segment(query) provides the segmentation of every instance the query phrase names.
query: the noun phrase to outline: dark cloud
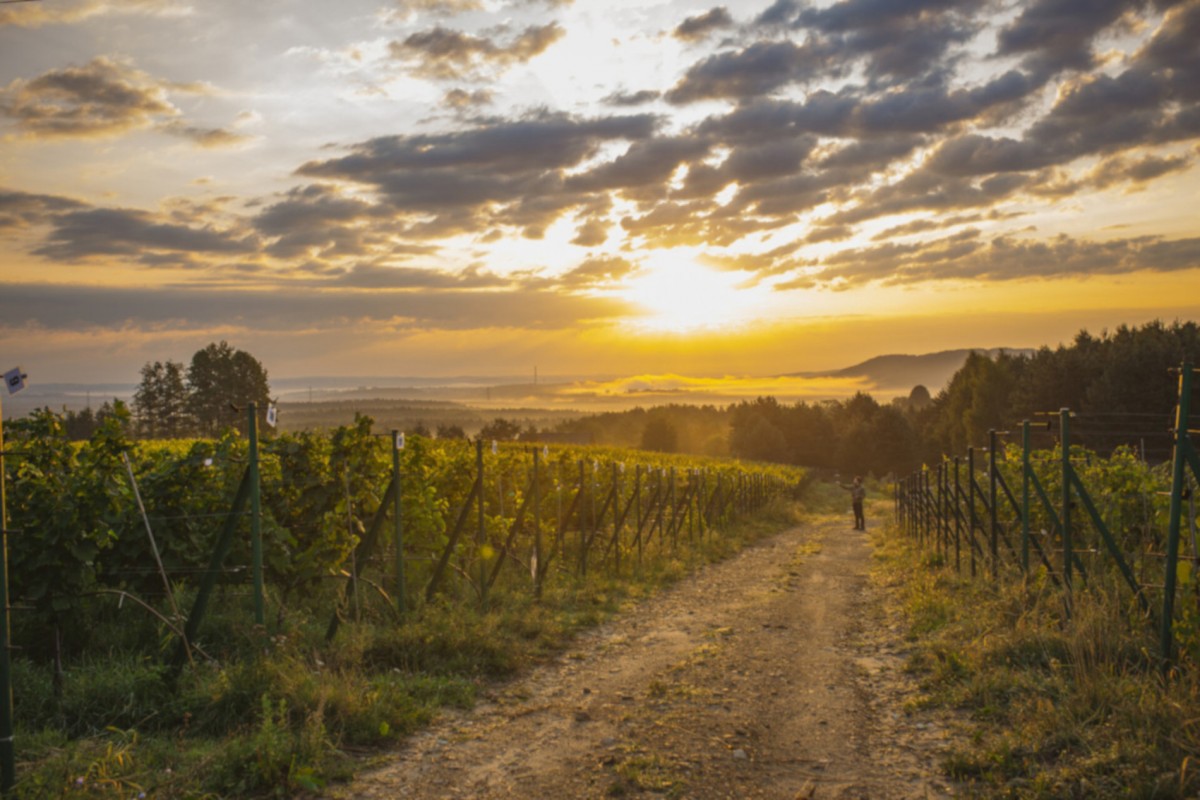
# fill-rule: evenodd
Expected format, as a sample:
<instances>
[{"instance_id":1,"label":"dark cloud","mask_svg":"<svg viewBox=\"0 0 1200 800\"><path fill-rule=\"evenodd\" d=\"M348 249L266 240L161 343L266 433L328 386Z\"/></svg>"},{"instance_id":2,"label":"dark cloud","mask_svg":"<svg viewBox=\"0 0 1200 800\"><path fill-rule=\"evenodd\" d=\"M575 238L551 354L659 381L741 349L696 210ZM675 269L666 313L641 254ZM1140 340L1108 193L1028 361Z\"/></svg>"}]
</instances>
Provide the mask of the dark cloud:
<instances>
[{"instance_id":1,"label":"dark cloud","mask_svg":"<svg viewBox=\"0 0 1200 800\"><path fill-rule=\"evenodd\" d=\"M374 187L386 207L397 216L397 230L413 237L432 237L455 231L477 231L501 224L538 231L572 208L592 201L582 188L571 189L563 173L595 155L601 144L622 141L637 142L651 137L657 125L656 117L645 115L582 119L560 114L541 113L518 121L504 121L462 132L372 139L354 147L348 156L304 164L297 173L310 177L347 181Z\"/></svg>"},{"instance_id":2,"label":"dark cloud","mask_svg":"<svg viewBox=\"0 0 1200 800\"><path fill-rule=\"evenodd\" d=\"M983 3L958 0L842 0L824 7L806 7L799 9L794 21L795 25L814 27L831 32L844 32L872 28L891 28L911 20L930 19L946 13L964 13L977 8Z\"/></svg>"},{"instance_id":3,"label":"dark cloud","mask_svg":"<svg viewBox=\"0 0 1200 800\"><path fill-rule=\"evenodd\" d=\"M880 95L865 95L851 87L834 93L821 89L810 92L802 102L760 98L746 103L726 114L709 118L698 126L698 133L725 141L734 141L750 137L771 138L808 133L845 139L906 138L911 135L939 133L1018 103L1036 88L1021 73L1008 72L978 86L954 88L938 83L903 86Z\"/></svg>"},{"instance_id":4,"label":"dark cloud","mask_svg":"<svg viewBox=\"0 0 1200 800\"><path fill-rule=\"evenodd\" d=\"M78 137L115 135L132 129L148 127L179 113L170 103L163 87L143 73L117 61L99 57L82 66L73 66L51 71L30 80L15 79L0 95L0 110L18 123L20 129L30 134L48 137Z\"/></svg>"},{"instance_id":5,"label":"dark cloud","mask_svg":"<svg viewBox=\"0 0 1200 800\"><path fill-rule=\"evenodd\" d=\"M705 58L688 69L684 76L664 97L673 104L683 104L712 99L746 100L770 94L786 86L808 83L817 79L838 77L844 72L846 65L835 48L823 41L810 39L800 46L789 40L774 42L757 42L740 51L721 53Z\"/></svg>"},{"instance_id":6,"label":"dark cloud","mask_svg":"<svg viewBox=\"0 0 1200 800\"><path fill-rule=\"evenodd\" d=\"M627 215L620 220L621 228L630 236L643 239L646 245L659 247L692 246L725 247L752 233L758 233L782 226L790 221L756 216L752 212L740 213L738 209L721 207L710 200L693 201L671 201L657 204L641 215Z\"/></svg>"},{"instance_id":7,"label":"dark cloud","mask_svg":"<svg viewBox=\"0 0 1200 800\"><path fill-rule=\"evenodd\" d=\"M67 262L74 262L98 256L117 256L138 257L146 253L169 252L202 255L230 255L251 253L256 249L254 243L246 238L208 227L200 228L161 222L151 213L128 209L90 208L79 210L70 210L53 217L53 228L42 245L34 251L36 255Z\"/></svg>"},{"instance_id":8,"label":"dark cloud","mask_svg":"<svg viewBox=\"0 0 1200 800\"><path fill-rule=\"evenodd\" d=\"M197 84L181 84L159 81L125 62L99 56L83 66L71 66L51 71L30 80L16 79L0 92L0 113L16 121L18 129L31 136L47 138L88 138L112 136L134 130L151 129L190 140L201 147L212 148L237 145L248 138L227 129L196 126L181 119L179 110L170 102L168 92L205 93L208 87Z\"/></svg>"},{"instance_id":9,"label":"dark cloud","mask_svg":"<svg viewBox=\"0 0 1200 800\"><path fill-rule=\"evenodd\" d=\"M161 14L166 15L180 12L182 4L177 0L129 0L116 4L103 0L78 0L74 2L58 2L54 3L26 2L14 3L0 10L0 27L9 26L36 28L54 24L73 24L98 16L109 14L139 14L149 16Z\"/></svg>"},{"instance_id":10,"label":"dark cloud","mask_svg":"<svg viewBox=\"0 0 1200 800\"><path fill-rule=\"evenodd\" d=\"M797 0L776 0L773 4L760 14L754 21L754 25L760 27L780 27L789 26L799 11L800 6Z\"/></svg>"},{"instance_id":11,"label":"dark cloud","mask_svg":"<svg viewBox=\"0 0 1200 800\"><path fill-rule=\"evenodd\" d=\"M928 142L928 138L919 134L899 134L890 136L853 140L839 147L825 150L815 162L817 168L837 173L843 176L842 182L851 185L894 162L910 158L913 153Z\"/></svg>"},{"instance_id":12,"label":"dark cloud","mask_svg":"<svg viewBox=\"0 0 1200 800\"><path fill-rule=\"evenodd\" d=\"M1131 70L1114 77L1101 74L1065 87L1051 111L1029 127L1021 139L968 134L949 140L940 146L930 161L929 169L945 175L964 176L1035 170L1050 166L1067 164L1081 157L1114 153L1152 143L1164 143L1193 138L1200 133L1192 108L1181 108L1176 105L1162 83L1151 74L1141 70Z\"/></svg>"},{"instance_id":13,"label":"dark cloud","mask_svg":"<svg viewBox=\"0 0 1200 800\"><path fill-rule=\"evenodd\" d=\"M734 149L722 165L722 171L729 180L745 184L797 173L818 144L818 137L810 135L801 135L791 139L745 144Z\"/></svg>"},{"instance_id":14,"label":"dark cloud","mask_svg":"<svg viewBox=\"0 0 1200 800\"><path fill-rule=\"evenodd\" d=\"M253 224L266 237L285 236L299 229L316 227L326 224L342 224L379 214L378 209L365 201L344 197L328 187L311 185L290 190L283 200L267 206L254 217Z\"/></svg>"},{"instance_id":15,"label":"dark cloud","mask_svg":"<svg viewBox=\"0 0 1200 800\"><path fill-rule=\"evenodd\" d=\"M687 18L674 29L672 36L685 41L698 41L706 38L715 31L734 26L734 21L727 8L719 6L711 9L705 13Z\"/></svg>"},{"instance_id":16,"label":"dark cloud","mask_svg":"<svg viewBox=\"0 0 1200 800\"><path fill-rule=\"evenodd\" d=\"M1110 156L1151 144L1161 144L1193 139L1200 134L1200 10L1200 3L1193 2L1169 12L1160 30L1136 56L1128 70L1112 75L1097 72L1063 84L1051 110L1027 128L1020 138L965 134L942 144L929 163L929 169L950 176L976 176L1006 172L1027 171L1068 164L1080 158L1098 155ZM1142 180L1172 171L1182 164L1146 162ZM1040 3L1028 9L1044 14L1056 11L1066 14L1076 4ZM1113 19L1118 10L1110 3L1100 3L1094 19Z\"/></svg>"},{"instance_id":17,"label":"dark cloud","mask_svg":"<svg viewBox=\"0 0 1200 800\"><path fill-rule=\"evenodd\" d=\"M603 98L603 102L607 105L618 107L628 107L647 104L661 98L661 92L650 90L643 90L634 92L615 92Z\"/></svg>"},{"instance_id":18,"label":"dark cloud","mask_svg":"<svg viewBox=\"0 0 1200 800\"><path fill-rule=\"evenodd\" d=\"M780 139L807 133L837 137L849 137L853 135L853 119L862 100L850 92L833 93L825 90L818 90L810 93L803 102L782 100L760 99L745 104L727 113L711 117L701 122L696 129L697 134L724 143L734 143Z\"/></svg>"},{"instance_id":19,"label":"dark cloud","mask_svg":"<svg viewBox=\"0 0 1200 800\"><path fill-rule=\"evenodd\" d=\"M1107 159L1098 165L1088 176L1088 182L1098 188L1104 188L1119 184L1130 184L1139 189L1145 183L1171 173L1185 171L1192 166L1192 159L1187 156L1177 156L1161 157L1149 155L1136 159L1118 157Z\"/></svg>"},{"instance_id":20,"label":"dark cloud","mask_svg":"<svg viewBox=\"0 0 1200 800\"><path fill-rule=\"evenodd\" d=\"M776 31L804 29L819 34L834 45L845 62L865 61L867 74L875 84L886 86L885 78L910 78L944 70L946 56L953 47L969 41L983 26L979 13L988 0L846 0L818 8L787 0L779 0L755 18L754 27L761 30Z\"/></svg>"},{"instance_id":21,"label":"dark cloud","mask_svg":"<svg viewBox=\"0 0 1200 800\"><path fill-rule=\"evenodd\" d=\"M853 227L846 225L829 225L827 226L818 226L813 229L804 240L810 244L823 242L842 241L849 238L853 233Z\"/></svg>"},{"instance_id":22,"label":"dark cloud","mask_svg":"<svg viewBox=\"0 0 1200 800\"><path fill-rule=\"evenodd\" d=\"M248 137L229 130L217 128L206 128L189 125L178 120L173 120L159 126L159 130L165 133L187 139L202 147L209 148L216 148L240 145L250 140Z\"/></svg>"},{"instance_id":23,"label":"dark cloud","mask_svg":"<svg viewBox=\"0 0 1200 800\"><path fill-rule=\"evenodd\" d=\"M1168 11L1162 25L1142 50L1135 55L1135 63L1138 68L1151 71L1164 86L1164 90L1176 101L1191 104L1193 109L1200 100L1200 2L1190 1Z\"/></svg>"},{"instance_id":24,"label":"dark cloud","mask_svg":"<svg viewBox=\"0 0 1200 800\"><path fill-rule=\"evenodd\" d=\"M1087 70L1095 66L1096 57L1091 44L1097 35L1114 24L1134 7L1146 4L1127 0L1034 0L1023 7L1020 14L997 35L997 52L1001 55L1022 55L1026 57L1026 66L1031 72L1048 78L1066 69Z\"/></svg>"},{"instance_id":25,"label":"dark cloud","mask_svg":"<svg viewBox=\"0 0 1200 800\"><path fill-rule=\"evenodd\" d=\"M380 243L380 237L373 235L371 220L382 220L386 215L378 206L356 199L344 197L333 190L322 186L309 186L291 190L281 201L268 205L252 218L251 223L262 236L266 253L277 258L330 258L340 256L365 256Z\"/></svg>"},{"instance_id":26,"label":"dark cloud","mask_svg":"<svg viewBox=\"0 0 1200 800\"><path fill-rule=\"evenodd\" d=\"M708 145L701 139L692 135L639 141L632 144L624 154L581 175L567 179L567 188L588 192L604 190L618 191L630 197L663 198L667 191L667 182L680 166L707 155Z\"/></svg>"},{"instance_id":27,"label":"dark cloud","mask_svg":"<svg viewBox=\"0 0 1200 800\"><path fill-rule=\"evenodd\" d=\"M968 209L988 208L1031 185L1033 177L1024 175L997 175L981 180L941 176L925 170L919 170L898 181L873 191L865 191L856 196L852 206L831 216L829 221L836 224L856 223L885 216L923 211L952 212Z\"/></svg>"},{"instance_id":28,"label":"dark cloud","mask_svg":"<svg viewBox=\"0 0 1200 800\"><path fill-rule=\"evenodd\" d=\"M397 0L396 5L401 14L406 15L416 11L427 12L444 16L451 16L472 11L482 10L483 6L481 0Z\"/></svg>"},{"instance_id":29,"label":"dark cloud","mask_svg":"<svg viewBox=\"0 0 1200 800\"><path fill-rule=\"evenodd\" d=\"M866 59L868 73L876 82L882 77L912 78L943 70L946 57L953 47L967 42L982 28L982 22L974 15L983 2L944 2L940 0L910 0L903 2L872 0L849 0L821 9L807 8L799 14L795 24L835 36L850 58Z\"/></svg>"},{"instance_id":30,"label":"dark cloud","mask_svg":"<svg viewBox=\"0 0 1200 800\"><path fill-rule=\"evenodd\" d=\"M339 287L371 289L408 289L412 290L473 289L487 289L510 286L512 282L476 267L472 267L453 273L440 270L370 264L359 264L347 270L329 283Z\"/></svg>"},{"instance_id":31,"label":"dark cloud","mask_svg":"<svg viewBox=\"0 0 1200 800\"><path fill-rule=\"evenodd\" d=\"M1000 107L1011 107L1025 98L1038 87L1021 72L1009 71L981 85L968 88L951 88L942 84L912 86L868 100L862 104L856 121L862 130L867 132L900 131L914 133L929 133L943 130L952 125L974 120Z\"/></svg>"},{"instance_id":32,"label":"dark cloud","mask_svg":"<svg viewBox=\"0 0 1200 800\"><path fill-rule=\"evenodd\" d=\"M484 107L491 104L495 98L493 92L483 89L469 91L459 88L447 91L443 96L442 105L457 111L468 111Z\"/></svg>"},{"instance_id":33,"label":"dark cloud","mask_svg":"<svg viewBox=\"0 0 1200 800\"><path fill-rule=\"evenodd\" d=\"M85 204L67 198L0 189L0 229L22 229L52 221L54 217L62 213L86 208Z\"/></svg>"},{"instance_id":34,"label":"dark cloud","mask_svg":"<svg viewBox=\"0 0 1200 800\"><path fill-rule=\"evenodd\" d=\"M1006 234L985 242L976 230L968 230L943 239L902 244L887 243L868 248L846 250L821 261L821 270L813 278L818 284L852 286L875 282L887 284L907 284L927 281L961 279L997 281L1126 273L1143 270L1169 272L1200 267L1200 238L1172 240L1150 237L1104 241L1087 241L1061 235L1045 241L1029 240Z\"/></svg>"},{"instance_id":35,"label":"dark cloud","mask_svg":"<svg viewBox=\"0 0 1200 800\"><path fill-rule=\"evenodd\" d=\"M872 241L889 241L896 238L939 230L979 222L990 216L982 214L967 214L955 216L919 219L899 225L894 226L879 232L872 237Z\"/></svg>"},{"instance_id":36,"label":"dark cloud","mask_svg":"<svg viewBox=\"0 0 1200 800\"><path fill-rule=\"evenodd\" d=\"M402 41L390 43L389 49L392 56L411 65L414 75L439 80L487 77L536 57L565 35L565 30L554 21L545 25L528 27L505 44L499 44L494 39L439 27L412 34Z\"/></svg>"},{"instance_id":37,"label":"dark cloud","mask_svg":"<svg viewBox=\"0 0 1200 800\"><path fill-rule=\"evenodd\" d=\"M0 284L0 317L11 327L35 324L51 330L89 331L97 328L159 330L166 326L181 330L247 325L261 331L295 332L325 329L336 331L359 322L389 323L398 331L467 330L484 328L527 329L577 329L581 320L616 319L630 311L622 301L526 287L498 290L429 289L425 290L279 288L255 292L239 286L212 288L189 286L157 288L137 287L114 288L20 283Z\"/></svg>"},{"instance_id":38,"label":"dark cloud","mask_svg":"<svg viewBox=\"0 0 1200 800\"><path fill-rule=\"evenodd\" d=\"M571 244L586 247L596 247L607 241L609 233L609 225L606 221L597 218L585 219L577 228L576 235L570 240Z\"/></svg>"},{"instance_id":39,"label":"dark cloud","mask_svg":"<svg viewBox=\"0 0 1200 800\"><path fill-rule=\"evenodd\" d=\"M613 256L588 259L562 276L559 280L560 285L568 289L586 288L601 285L617 284L624 278L637 271L637 266L625 258Z\"/></svg>"},{"instance_id":40,"label":"dark cloud","mask_svg":"<svg viewBox=\"0 0 1200 800\"><path fill-rule=\"evenodd\" d=\"M396 0L396 12L402 17L406 18L417 12L422 12L444 17L450 17L470 12L483 10L485 7L481 0ZM513 0L507 4L507 8L517 8L542 6L553 8L570 6L575 0Z\"/></svg>"}]
</instances>

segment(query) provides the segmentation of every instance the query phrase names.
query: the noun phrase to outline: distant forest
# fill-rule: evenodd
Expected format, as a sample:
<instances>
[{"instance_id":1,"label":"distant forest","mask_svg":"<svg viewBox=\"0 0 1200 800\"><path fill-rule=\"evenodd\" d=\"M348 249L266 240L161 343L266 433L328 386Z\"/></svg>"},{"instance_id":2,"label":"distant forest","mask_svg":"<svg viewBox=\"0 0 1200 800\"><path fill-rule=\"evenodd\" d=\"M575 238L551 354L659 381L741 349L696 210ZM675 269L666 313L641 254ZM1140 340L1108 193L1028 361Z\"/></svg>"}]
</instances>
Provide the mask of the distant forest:
<instances>
[{"instance_id":1,"label":"distant forest","mask_svg":"<svg viewBox=\"0 0 1200 800\"><path fill-rule=\"evenodd\" d=\"M768 396L724 407L673 405L588 416L558 424L551 435L581 441L665 451L718 455L807 466L847 474L902 475L944 456L965 454L968 446L986 447L989 430L1010 431L1014 442L1022 419L1045 420L1044 414L1069 407L1075 414L1073 440L1099 452L1130 445L1153 461L1170 457L1170 430L1177 401L1177 381L1171 371L1185 361L1200 363L1200 329L1195 322L1153 323L1134 328L1123 326L1096 336L1081 330L1071 344L1052 349L1044 347L1030 355L985 355L972 353L943 390L933 396L925 386L915 386L909 394L882 405L865 392L845 400L785 405ZM522 437L537 438L531 430Z\"/></svg>"}]
</instances>

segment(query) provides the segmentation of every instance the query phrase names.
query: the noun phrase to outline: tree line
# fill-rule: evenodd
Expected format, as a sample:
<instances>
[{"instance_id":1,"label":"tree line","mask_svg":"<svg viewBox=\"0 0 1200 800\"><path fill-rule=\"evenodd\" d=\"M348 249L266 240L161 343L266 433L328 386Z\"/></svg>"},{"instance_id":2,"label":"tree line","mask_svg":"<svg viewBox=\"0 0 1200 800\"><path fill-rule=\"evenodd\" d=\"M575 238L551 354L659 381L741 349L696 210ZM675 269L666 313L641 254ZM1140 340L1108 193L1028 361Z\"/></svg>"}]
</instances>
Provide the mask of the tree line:
<instances>
[{"instance_id":1,"label":"tree line","mask_svg":"<svg viewBox=\"0 0 1200 800\"><path fill-rule=\"evenodd\" d=\"M1154 322L1138 327L1122 326L1095 336L1083 329L1070 344L1042 348L1030 355L1002 353L995 358L973 352L944 388L932 395L925 386L915 386L908 396L881 403L865 392L847 399L786 404L768 396L723 407L670 406L596 415L561 424L558 430L587 432L598 443L667 451L721 455L825 469L848 474L900 475L949 455L987 444L989 430L1005 430L1067 407L1079 415L1075 439L1095 451L1110 451L1119 445L1130 445L1152 461L1170 457L1169 428L1173 418L1177 387L1169 372L1185 361L1200 363L1200 329L1195 322Z\"/></svg>"},{"instance_id":2,"label":"tree line","mask_svg":"<svg viewBox=\"0 0 1200 800\"><path fill-rule=\"evenodd\" d=\"M969 446L987 445L989 430L1015 430L1022 420L1042 421L1066 407L1078 415L1073 437L1091 449L1107 453L1120 445L1131 446L1152 461L1170 457L1170 430L1177 401L1177 383L1170 371L1186 361L1200 363L1200 329L1194 321L1165 324L1157 320L1140 327L1123 326L1094 335L1082 329L1070 344L1041 348L1030 355L1002 353L993 359L973 352L944 388L932 397L920 386L910 396L882 406L863 394L847 401L776 409L769 400L735 407L731 435L731 451L737 455L834 468L862 474L903 474L948 454L964 454ZM772 427L782 435L772 438Z\"/></svg>"},{"instance_id":3,"label":"tree line","mask_svg":"<svg viewBox=\"0 0 1200 800\"><path fill-rule=\"evenodd\" d=\"M1094 335L1082 329L1070 343L1024 355L1001 352L996 358L973 352L944 388L933 395L924 385L883 404L864 391L848 399L785 404L770 396L724 406L676 404L583 416L540 431L499 417L477 433L485 439L562 441L638 448L660 452L733 457L823 469L848 474L900 475L948 455L986 444L989 430L1005 430L1042 414L1069 408L1081 416L1074 432L1085 447L1106 452L1121 444L1134 446L1151 461L1169 457L1169 429L1176 404L1176 385L1168 373L1184 361L1200 362L1200 329L1195 322L1154 322L1138 327L1123 326ZM215 436L226 426L246 430L245 406L252 401L265 416L270 394L267 371L255 357L222 341L198 351L187 366L175 361L146 363L133 399L135 432L143 438ZM65 419L68 430L83 435L114 411L108 405L93 415L90 409ZM439 438L464 438L468 433L458 426L440 425L433 431L421 426L409 432Z\"/></svg>"}]
</instances>

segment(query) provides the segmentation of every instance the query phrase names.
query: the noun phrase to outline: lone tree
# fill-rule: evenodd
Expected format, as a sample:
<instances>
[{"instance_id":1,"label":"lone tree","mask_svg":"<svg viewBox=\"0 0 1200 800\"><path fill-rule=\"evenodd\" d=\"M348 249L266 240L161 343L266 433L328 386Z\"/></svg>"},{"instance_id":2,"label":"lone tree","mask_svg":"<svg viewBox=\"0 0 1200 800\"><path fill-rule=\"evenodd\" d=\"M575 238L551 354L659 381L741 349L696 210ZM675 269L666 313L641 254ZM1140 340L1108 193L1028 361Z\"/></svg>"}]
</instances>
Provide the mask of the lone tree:
<instances>
[{"instance_id":1,"label":"lone tree","mask_svg":"<svg viewBox=\"0 0 1200 800\"><path fill-rule=\"evenodd\" d=\"M249 403L256 403L260 426L264 422L270 394L267 372L261 363L247 352L233 349L227 342L222 341L218 344L214 343L195 353L187 370L188 406L201 435L216 436L225 426L233 426L245 433L248 427L244 410Z\"/></svg>"},{"instance_id":2,"label":"lone tree","mask_svg":"<svg viewBox=\"0 0 1200 800\"><path fill-rule=\"evenodd\" d=\"M183 363L169 361L146 363L141 370L141 381L134 395L133 402L139 435L145 438L176 438L187 435L192 427L188 407L188 392L185 384Z\"/></svg>"}]
</instances>

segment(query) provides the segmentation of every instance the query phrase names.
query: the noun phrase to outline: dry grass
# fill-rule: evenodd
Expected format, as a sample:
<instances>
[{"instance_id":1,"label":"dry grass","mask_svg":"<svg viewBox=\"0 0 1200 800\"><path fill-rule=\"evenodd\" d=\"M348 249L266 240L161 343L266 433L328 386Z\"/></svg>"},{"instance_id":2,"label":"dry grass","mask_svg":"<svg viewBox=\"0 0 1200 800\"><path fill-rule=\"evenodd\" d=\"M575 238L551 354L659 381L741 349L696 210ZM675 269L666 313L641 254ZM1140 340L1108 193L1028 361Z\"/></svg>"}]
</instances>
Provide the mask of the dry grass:
<instances>
[{"instance_id":1,"label":"dry grass","mask_svg":"<svg viewBox=\"0 0 1200 800\"><path fill-rule=\"evenodd\" d=\"M894 530L879 541L879 578L895 587L906 611L915 651L909 666L920 677L925 694L923 704L955 709L967 720L971 734L955 746L943 766L967 796L993 798L1195 798L1200 789L1200 671L1188 664L1164 678L1157 659L1153 624L1139 615L1119 590L1096 586L1074 592L1069 611L1063 593L1042 576L970 579L928 559Z\"/></svg>"}]
</instances>

